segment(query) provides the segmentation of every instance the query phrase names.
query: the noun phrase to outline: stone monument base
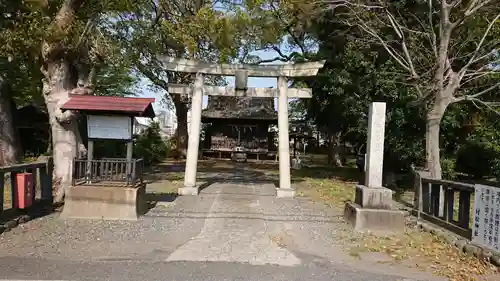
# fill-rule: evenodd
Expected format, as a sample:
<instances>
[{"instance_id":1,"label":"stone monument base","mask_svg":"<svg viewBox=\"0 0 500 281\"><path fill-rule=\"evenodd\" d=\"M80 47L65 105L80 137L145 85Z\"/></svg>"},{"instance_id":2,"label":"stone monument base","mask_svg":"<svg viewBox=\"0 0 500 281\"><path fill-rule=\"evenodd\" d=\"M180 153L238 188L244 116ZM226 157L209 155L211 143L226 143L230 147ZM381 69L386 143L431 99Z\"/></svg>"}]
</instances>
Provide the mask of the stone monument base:
<instances>
[{"instance_id":1,"label":"stone monument base","mask_svg":"<svg viewBox=\"0 0 500 281\"><path fill-rule=\"evenodd\" d=\"M391 209L392 205L393 199L392 200L393 191L387 188L383 187L369 187L362 185L356 185L355 198L355 203L364 208L385 209Z\"/></svg>"},{"instance_id":2,"label":"stone monument base","mask_svg":"<svg viewBox=\"0 0 500 281\"><path fill-rule=\"evenodd\" d=\"M178 188L178 195L182 196L183 195L198 195L199 193L199 187L195 186L196 187L182 187Z\"/></svg>"},{"instance_id":3,"label":"stone monument base","mask_svg":"<svg viewBox=\"0 0 500 281\"><path fill-rule=\"evenodd\" d=\"M282 189L284 188L276 188L276 197L279 198L294 198L296 194L296 192L294 189L290 188Z\"/></svg>"},{"instance_id":4,"label":"stone monument base","mask_svg":"<svg viewBox=\"0 0 500 281\"><path fill-rule=\"evenodd\" d=\"M139 216L147 212L146 197L146 183L136 187L96 186L98 185L83 185L71 186L68 190L65 199L63 211L60 216L61 219L91 219L114 220L137 220Z\"/></svg>"},{"instance_id":5,"label":"stone monument base","mask_svg":"<svg viewBox=\"0 0 500 281\"><path fill-rule=\"evenodd\" d=\"M404 212L398 210L384 209L379 209L363 208L355 203L349 202L345 204L344 217L349 223L353 226L355 231L365 232L366 231L383 234L388 234L403 233L405 230L405 217Z\"/></svg>"}]
</instances>

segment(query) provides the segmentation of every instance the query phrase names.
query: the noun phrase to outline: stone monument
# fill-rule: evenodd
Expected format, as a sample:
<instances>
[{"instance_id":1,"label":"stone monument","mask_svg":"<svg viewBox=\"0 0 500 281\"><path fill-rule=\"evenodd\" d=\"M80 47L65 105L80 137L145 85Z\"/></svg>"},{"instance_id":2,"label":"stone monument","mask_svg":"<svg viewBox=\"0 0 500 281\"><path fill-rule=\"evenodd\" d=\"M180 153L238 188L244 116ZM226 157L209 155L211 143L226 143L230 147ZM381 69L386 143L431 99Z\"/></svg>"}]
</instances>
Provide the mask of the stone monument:
<instances>
[{"instance_id":1,"label":"stone monument","mask_svg":"<svg viewBox=\"0 0 500 281\"><path fill-rule=\"evenodd\" d=\"M405 219L402 211L392 209L392 197L393 191L382 186L384 146L386 104L383 102L375 102L370 105L369 112L366 162L364 184L357 185L355 189L355 202L348 202L345 207L344 217L353 225L356 231L368 231L390 233L405 231Z\"/></svg>"}]
</instances>

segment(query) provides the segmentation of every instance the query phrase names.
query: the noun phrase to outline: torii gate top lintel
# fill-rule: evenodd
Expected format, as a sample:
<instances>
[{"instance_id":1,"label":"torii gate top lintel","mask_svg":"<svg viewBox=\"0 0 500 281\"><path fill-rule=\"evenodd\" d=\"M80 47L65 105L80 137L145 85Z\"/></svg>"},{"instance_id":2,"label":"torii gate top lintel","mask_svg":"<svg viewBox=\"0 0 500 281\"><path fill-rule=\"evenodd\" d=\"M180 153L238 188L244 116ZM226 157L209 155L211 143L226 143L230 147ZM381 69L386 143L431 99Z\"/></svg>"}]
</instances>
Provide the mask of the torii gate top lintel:
<instances>
[{"instance_id":1,"label":"torii gate top lintel","mask_svg":"<svg viewBox=\"0 0 500 281\"><path fill-rule=\"evenodd\" d=\"M244 71L248 77L298 77L315 76L320 68L324 66L325 60L314 62L280 64L255 65L251 64L230 64L208 63L185 59L164 56L159 58L166 70L187 73L197 73L213 75L236 76L237 72Z\"/></svg>"}]
</instances>

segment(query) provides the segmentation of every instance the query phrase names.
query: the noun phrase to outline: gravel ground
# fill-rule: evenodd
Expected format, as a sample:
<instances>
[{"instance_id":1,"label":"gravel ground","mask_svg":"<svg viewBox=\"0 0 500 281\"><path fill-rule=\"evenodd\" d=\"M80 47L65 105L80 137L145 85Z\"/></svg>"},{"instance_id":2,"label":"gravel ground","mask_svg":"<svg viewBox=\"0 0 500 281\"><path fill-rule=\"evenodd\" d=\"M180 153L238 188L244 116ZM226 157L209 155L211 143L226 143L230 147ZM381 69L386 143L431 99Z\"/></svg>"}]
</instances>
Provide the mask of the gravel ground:
<instances>
[{"instance_id":1,"label":"gravel ground","mask_svg":"<svg viewBox=\"0 0 500 281\"><path fill-rule=\"evenodd\" d=\"M95 221L75 220L65 221L58 219L56 214L32 221L0 236L0 278L9 279L116 280L352 280L395 280L442 280L423 273L406 268L379 264L375 261L360 260L346 254L342 247L349 241L345 235L348 229L341 219L341 212L303 198L289 199L276 199L275 194L274 178L258 178L255 173L239 170L233 176L216 174L204 176L210 182L224 175L223 183L214 183L202 190L199 196L179 196L173 203L159 204L138 221ZM162 192L158 184L149 190Z\"/></svg>"}]
</instances>

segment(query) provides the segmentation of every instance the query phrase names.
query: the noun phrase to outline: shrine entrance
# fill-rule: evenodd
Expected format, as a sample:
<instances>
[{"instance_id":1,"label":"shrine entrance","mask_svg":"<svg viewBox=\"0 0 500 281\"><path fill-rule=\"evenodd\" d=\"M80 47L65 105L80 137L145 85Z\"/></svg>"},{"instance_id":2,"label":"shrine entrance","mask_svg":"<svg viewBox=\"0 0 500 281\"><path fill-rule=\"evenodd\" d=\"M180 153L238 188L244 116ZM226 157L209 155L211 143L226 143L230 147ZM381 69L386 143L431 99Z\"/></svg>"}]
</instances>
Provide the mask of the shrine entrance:
<instances>
[{"instance_id":1,"label":"shrine entrance","mask_svg":"<svg viewBox=\"0 0 500 281\"><path fill-rule=\"evenodd\" d=\"M200 148L200 137L202 120L211 122L207 131L210 139L204 143L201 150L224 149L233 154L263 151L272 152L274 148L274 136L269 134L269 124L278 123L278 145L277 154L279 158L279 186L276 190L277 197L295 197L295 192L291 186L288 107L288 98L309 98L313 95L311 89L299 88L288 88L288 78L311 76L315 76L320 68L324 66L324 61L293 64L266 65L227 64L206 63L190 60L167 57L160 58L166 70L193 74L195 77L193 85L178 85L170 84L168 90L170 94L178 94L191 97L191 120L184 181L184 186L178 189L178 195L196 195L200 192L196 182L197 164ZM204 86L204 75L235 76L235 87ZM248 77L277 77L277 89L269 88L247 88ZM202 106L204 94L210 96L208 108L203 113ZM256 128L251 138L245 138L247 132L241 132L241 128ZM278 100L278 107L277 118L273 107L276 96ZM218 133L216 138L212 138L214 132ZM221 104L223 96L227 102Z\"/></svg>"},{"instance_id":2,"label":"shrine entrance","mask_svg":"<svg viewBox=\"0 0 500 281\"><path fill-rule=\"evenodd\" d=\"M274 100L269 98L233 97L209 96L207 108L202 111L202 122L205 127L205 136L201 151L203 156L213 157L220 159L232 159L238 162L246 162L247 159L255 159L259 160L274 159L277 154L277 147L275 143L276 133L271 131L271 126L276 125L278 118L277 113L274 109Z\"/></svg>"}]
</instances>

